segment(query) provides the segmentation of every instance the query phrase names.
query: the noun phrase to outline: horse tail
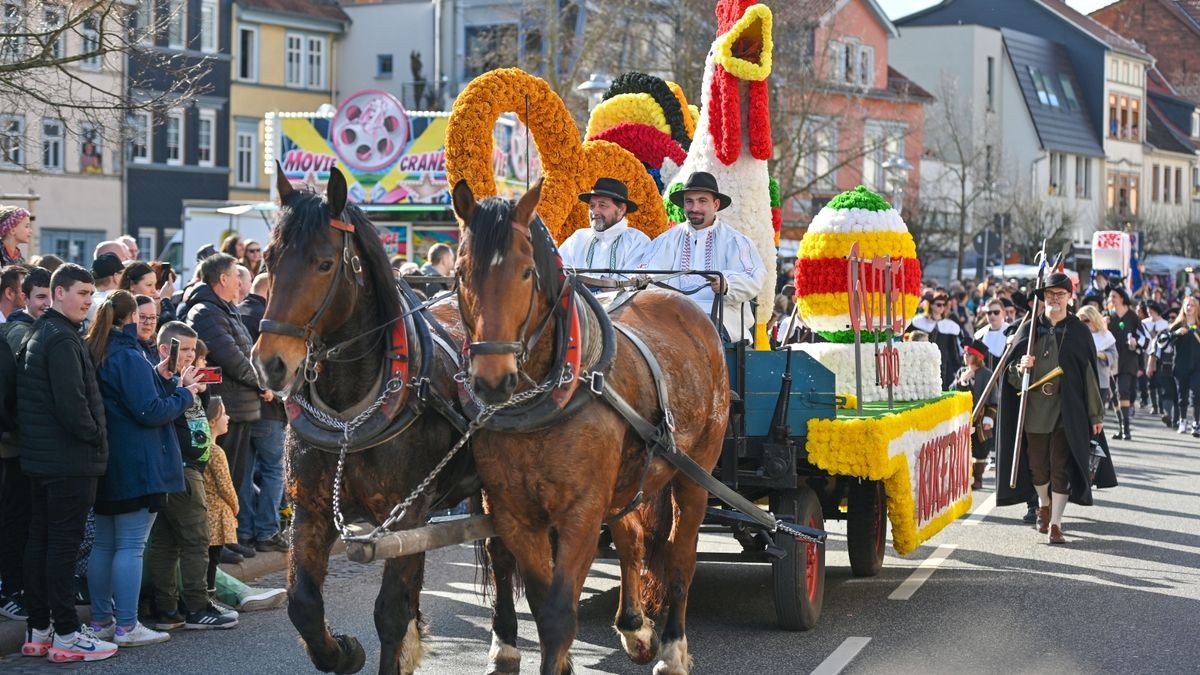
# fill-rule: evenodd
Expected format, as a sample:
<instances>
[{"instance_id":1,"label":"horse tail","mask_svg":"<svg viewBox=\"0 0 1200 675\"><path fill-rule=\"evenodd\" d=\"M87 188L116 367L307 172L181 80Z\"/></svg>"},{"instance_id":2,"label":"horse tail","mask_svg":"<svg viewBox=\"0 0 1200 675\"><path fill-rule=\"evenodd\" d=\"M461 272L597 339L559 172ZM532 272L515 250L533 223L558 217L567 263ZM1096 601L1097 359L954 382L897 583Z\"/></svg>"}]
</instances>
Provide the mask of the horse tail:
<instances>
[{"instance_id":1,"label":"horse tail","mask_svg":"<svg viewBox=\"0 0 1200 675\"><path fill-rule=\"evenodd\" d=\"M648 615L660 614L665 605L668 592L667 567L669 552L669 544L675 520L675 510L672 487L669 482L663 489L647 498L635 512L643 529L644 553L644 563L642 575L642 599Z\"/></svg>"}]
</instances>

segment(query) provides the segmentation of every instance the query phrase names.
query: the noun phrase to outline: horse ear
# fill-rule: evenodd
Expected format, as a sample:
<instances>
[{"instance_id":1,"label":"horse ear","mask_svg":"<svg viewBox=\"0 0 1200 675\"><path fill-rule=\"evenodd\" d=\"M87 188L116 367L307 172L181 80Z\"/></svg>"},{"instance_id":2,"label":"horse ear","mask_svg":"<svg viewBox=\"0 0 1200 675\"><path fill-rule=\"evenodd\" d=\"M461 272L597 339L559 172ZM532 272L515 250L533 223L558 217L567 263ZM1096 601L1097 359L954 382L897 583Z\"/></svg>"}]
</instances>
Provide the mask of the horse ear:
<instances>
[{"instance_id":1,"label":"horse ear","mask_svg":"<svg viewBox=\"0 0 1200 675\"><path fill-rule=\"evenodd\" d=\"M469 224L471 217L476 206L476 202L472 192L466 180L460 180L455 184L452 194L452 200L454 212L464 226Z\"/></svg>"},{"instance_id":2,"label":"horse ear","mask_svg":"<svg viewBox=\"0 0 1200 675\"><path fill-rule=\"evenodd\" d=\"M514 221L523 225L528 226L532 220L536 209L540 202L540 195L543 182L543 178L539 178L529 191L523 195L517 203Z\"/></svg>"},{"instance_id":3,"label":"horse ear","mask_svg":"<svg viewBox=\"0 0 1200 675\"><path fill-rule=\"evenodd\" d=\"M331 167L329 179L327 185L327 201L331 216L336 218L341 216L345 208L347 201L347 194L348 190L345 178L341 171L335 167Z\"/></svg>"},{"instance_id":4,"label":"horse ear","mask_svg":"<svg viewBox=\"0 0 1200 675\"><path fill-rule=\"evenodd\" d=\"M276 159L276 179L278 198L281 206L291 194L295 191L290 181L286 176L280 161Z\"/></svg>"}]
</instances>

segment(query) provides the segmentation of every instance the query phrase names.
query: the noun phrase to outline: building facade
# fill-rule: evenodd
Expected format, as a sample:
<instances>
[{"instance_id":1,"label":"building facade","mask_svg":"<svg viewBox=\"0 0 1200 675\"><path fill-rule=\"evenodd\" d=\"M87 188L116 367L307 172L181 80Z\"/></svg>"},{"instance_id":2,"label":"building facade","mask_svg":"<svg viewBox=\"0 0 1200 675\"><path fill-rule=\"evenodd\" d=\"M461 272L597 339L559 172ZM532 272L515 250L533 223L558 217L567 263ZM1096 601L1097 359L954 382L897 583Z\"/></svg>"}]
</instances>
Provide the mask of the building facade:
<instances>
[{"instance_id":1,"label":"building facade","mask_svg":"<svg viewBox=\"0 0 1200 675\"><path fill-rule=\"evenodd\" d=\"M1092 18L1124 36L1138 41L1156 59L1156 67L1184 98L1200 101L1200 3L1193 0L1118 0L1089 14Z\"/></svg>"},{"instance_id":2,"label":"building facade","mask_svg":"<svg viewBox=\"0 0 1200 675\"><path fill-rule=\"evenodd\" d=\"M164 3L143 2L141 8L150 16L169 11L168 29L149 37L157 54L175 55L183 64L208 66L200 72L198 86L205 92L181 106L159 114L146 111L133 112L127 121L127 146L125 186L127 232L137 237L143 250L158 252L181 226L183 199L225 200L228 196L229 150L230 0L170 0ZM153 97L172 88L172 73L161 70L161 59L129 57L126 85L132 98Z\"/></svg>"},{"instance_id":3,"label":"building facade","mask_svg":"<svg viewBox=\"0 0 1200 675\"><path fill-rule=\"evenodd\" d=\"M442 42L435 31L437 10L444 5L426 0L394 0L387 2L348 0L341 5L351 24L339 44L346 46L337 51L336 68L337 89L334 93L338 98L366 89L375 89L391 93L409 110L440 110L447 105L442 79L436 75L439 70L437 46ZM396 39L396 26L404 26L403 39Z\"/></svg>"},{"instance_id":4,"label":"building facade","mask_svg":"<svg viewBox=\"0 0 1200 675\"><path fill-rule=\"evenodd\" d=\"M229 200L244 202L260 202L269 200L270 191L269 176L274 175L273 167L264 167L265 147L274 141L265 135L264 117L269 113L315 111L322 106L335 104L337 81L334 55L351 20L339 5L311 0L234 0L232 27L234 39L230 92L230 132L226 148L230 158L228 182Z\"/></svg>"}]
</instances>

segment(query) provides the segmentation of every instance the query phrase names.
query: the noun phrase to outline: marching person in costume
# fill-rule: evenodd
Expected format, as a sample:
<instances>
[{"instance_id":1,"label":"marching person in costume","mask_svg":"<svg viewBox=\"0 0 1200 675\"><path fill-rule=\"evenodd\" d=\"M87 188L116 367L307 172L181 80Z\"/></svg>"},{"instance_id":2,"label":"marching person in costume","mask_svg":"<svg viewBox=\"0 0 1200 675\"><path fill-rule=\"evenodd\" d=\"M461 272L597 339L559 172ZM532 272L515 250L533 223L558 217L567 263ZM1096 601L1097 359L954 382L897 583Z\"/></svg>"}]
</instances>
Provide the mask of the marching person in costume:
<instances>
[{"instance_id":1,"label":"marching person in costume","mask_svg":"<svg viewBox=\"0 0 1200 675\"><path fill-rule=\"evenodd\" d=\"M683 188L670 195L671 201L684 210L687 220L659 235L653 242L640 267L647 270L720 271L724 276L725 288L720 278L709 281L691 274L666 282L682 291L691 293L689 297L707 312L712 306L715 294L721 294L724 307L724 337L735 340L746 338L753 341L755 324L749 303L768 281L768 275L758 251L749 238L718 218L717 213L731 205L732 199L719 191L716 179L707 172L695 172L687 180Z\"/></svg>"},{"instance_id":2,"label":"marching person in costume","mask_svg":"<svg viewBox=\"0 0 1200 675\"><path fill-rule=\"evenodd\" d=\"M945 316L949 297L945 292L938 292L928 304L928 313L916 316L911 323L910 330L919 330L928 334L930 342L937 344L942 356L942 389L947 390L951 389L956 374L962 362L960 341L962 337L961 325Z\"/></svg>"},{"instance_id":3,"label":"marching person in costume","mask_svg":"<svg viewBox=\"0 0 1200 675\"><path fill-rule=\"evenodd\" d=\"M629 227L625 214L637 212L639 206L629 199L627 186L615 178L600 177L591 192L580 194L579 200L589 205L591 229L578 229L568 237L558 249L565 266L584 269L629 270L636 268L651 242L650 238L639 230ZM610 277L619 275L600 274L596 276Z\"/></svg>"},{"instance_id":4,"label":"marching person in costume","mask_svg":"<svg viewBox=\"0 0 1200 675\"><path fill-rule=\"evenodd\" d=\"M993 370L987 366L989 355L989 347L982 340L974 339L964 347L963 358L964 364L955 377L953 388L957 391L968 391L972 393L972 406L977 405L993 375ZM993 388L983 414L977 427L972 430L973 481L971 490L980 490L983 486L983 478L988 456L994 444L994 420L995 408L999 401L999 388Z\"/></svg>"},{"instance_id":5,"label":"marching person in costume","mask_svg":"<svg viewBox=\"0 0 1200 675\"><path fill-rule=\"evenodd\" d=\"M1141 329L1141 324L1136 313L1130 305L1130 298L1122 287L1112 287L1109 292L1109 329L1117 340L1118 361L1115 373L1119 406L1118 421L1120 426L1117 433L1113 435L1113 439L1131 440L1130 429L1130 421L1132 406L1136 393L1141 351L1146 345L1146 338Z\"/></svg>"},{"instance_id":6,"label":"marching person in costume","mask_svg":"<svg viewBox=\"0 0 1200 675\"><path fill-rule=\"evenodd\" d=\"M1001 429L998 462L997 504L1004 505L1025 502L1032 486L1038 497L1037 529L1053 544L1065 543L1061 520L1068 500L1081 505L1092 505L1091 440L1097 436L1106 455L1093 481L1098 488L1117 484L1103 441L1103 412L1095 366L1095 345L1087 328L1067 310L1073 290L1069 276L1054 272L1034 292L1045 308L1034 319L1036 330L1032 355L1027 355L1028 322L1017 332L1015 353L1027 354L1008 363L1001 403ZM1023 430L1016 430L1018 395L1025 369L1031 371L1025 425ZM1013 446L1020 453L1016 489L1009 489ZM1019 432L1020 444L1014 444Z\"/></svg>"},{"instance_id":7,"label":"marching person in costume","mask_svg":"<svg viewBox=\"0 0 1200 675\"><path fill-rule=\"evenodd\" d=\"M983 342L987 348L987 358L985 363L989 366L994 367L996 361L1004 352L1007 342L1007 335L1010 324L1006 321L1004 304L999 298L993 298L987 304L985 310L987 319L987 323L974 334L975 339Z\"/></svg>"}]
</instances>

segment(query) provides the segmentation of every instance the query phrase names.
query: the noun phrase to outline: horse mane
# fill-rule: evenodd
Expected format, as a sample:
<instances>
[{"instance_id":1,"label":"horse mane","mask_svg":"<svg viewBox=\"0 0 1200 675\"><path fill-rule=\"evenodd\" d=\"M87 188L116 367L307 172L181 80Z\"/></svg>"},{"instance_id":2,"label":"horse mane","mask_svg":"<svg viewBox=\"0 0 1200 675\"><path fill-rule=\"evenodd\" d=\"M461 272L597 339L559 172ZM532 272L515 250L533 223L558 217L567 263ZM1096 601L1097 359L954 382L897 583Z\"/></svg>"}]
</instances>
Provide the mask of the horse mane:
<instances>
[{"instance_id":1,"label":"horse mane","mask_svg":"<svg viewBox=\"0 0 1200 675\"><path fill-rule=\"evenodd\" d=\"M282 205L263 258L268 267L288 249L310 251L326 234L331 216L325 196L307 188L291 193ZM399 316L401 312L400 300L391 266L374 225L360 208L353 204L347 204L340 219L355 226L353 235L364 273L374 291L379 319L385 321Z\"/></svg>"},{"instance_id":2,"label":"horse mane","mask_svg":"<svg viewBox=\"0 0 1200 675\"><path fill-rule=\"evenodd\" d=\"M512 243L512 222L515 206L511 201L496 197L490 197L477 204L467 228L470 233L470 254L473 261L472 272L475 283L481 285L485 282L490 263L497 255L504 256ZM550 232L540 217L535 215L530 227L533 249L534 264L541 282L541 289L548 303L553 305L560 294L562 269L560 257Z\"/></svg>"}]
</instances>

